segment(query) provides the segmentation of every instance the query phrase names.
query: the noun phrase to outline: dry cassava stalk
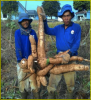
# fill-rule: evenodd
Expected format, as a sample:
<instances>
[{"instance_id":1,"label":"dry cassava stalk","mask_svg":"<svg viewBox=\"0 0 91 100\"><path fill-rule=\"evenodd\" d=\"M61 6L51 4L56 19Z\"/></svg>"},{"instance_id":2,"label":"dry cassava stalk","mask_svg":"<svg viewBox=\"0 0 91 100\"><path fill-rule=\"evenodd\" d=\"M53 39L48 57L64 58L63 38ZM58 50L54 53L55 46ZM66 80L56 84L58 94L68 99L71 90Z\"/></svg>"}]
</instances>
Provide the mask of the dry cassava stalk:
<instances>
[{"instance_id":1,"label":"dry cassava stalk","mask_svg":"<svg viewBox=\"0 0 91 100\"><path fill-rule=\"evenodd\" d=\"M37 51L36 42L32 34L31 36L30 34L29 38L31 45L32 56L35 58L37 57Z\"/></svg>"},{"instance_id":2,"label":"dry cassava stalk","mask_svg":"<svg viewBox=\"0 0 91 100\"><path fill-rule=\"evenodd\" d=\"M20 81L24 81L25 80L32 75L31 72L30 74L26 74L26 76Z\"/></svg>"},{"instance_id":3,"label":"dry cassava stalk","mask_svg":"<svg viewBox=\"0 0 91 100\"><path fill-rule=\"evenodd\" d=\"M37 12L39 17L39 21L38 34L38 46L37 50L38 54L38 58L40 61L41 58L45 58L46 57L45 48L45 44L44 35L45 37L44 32L44 25L42 16L39 14L43 13L43 9L42 8L38 6L37 8ZM41 65L40 66L41 68Z\"/></svg>"},{"instance_id":4,"label":"dry cassava stalk","mask_svg":"<svg viewBox=\"0 0 91 100\"><path fill-rule=\"evenodd\" d=\"M54 65L53 64L49 64L48 66L43 69L38 71L37 74L37 75L41 76L45 76Z\"/></svg>"},{"instance_id":5,"label":"dry cassava stalk","mask_svg":"<svg viewBox=\"0 0 91 100\"><path fill-rule=\"evenodd\" d=\"M57 74L59 74L72 71L85 71L89 70L89 66L87 66L80 64L68 64L64 65L55 65L55 67L53 67L50 71L50 73Z\"/></svg>"}]
</instances>

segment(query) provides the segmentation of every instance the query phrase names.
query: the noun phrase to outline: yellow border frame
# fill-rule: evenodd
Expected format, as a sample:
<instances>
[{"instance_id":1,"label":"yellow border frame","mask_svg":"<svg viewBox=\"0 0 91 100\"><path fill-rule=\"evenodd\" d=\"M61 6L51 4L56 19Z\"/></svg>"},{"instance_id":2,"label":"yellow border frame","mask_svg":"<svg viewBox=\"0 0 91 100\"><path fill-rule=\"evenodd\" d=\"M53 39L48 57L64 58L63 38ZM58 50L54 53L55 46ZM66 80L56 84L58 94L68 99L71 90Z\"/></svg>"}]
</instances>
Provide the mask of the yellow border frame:
<instances>
[{"instance_id":1,"label":"yellow border frame","mask_svg":"<svg viewBox=\"0 0 91 100\"><path fill-rule=\"evenodd\" d=\"M0 69L1 67L1 56L0 58ZM1 47L1 38L0 39L0 49ZM0 3L0 12L1 10L1 1ZM0 83L0 91L1 89L1 82ZM0 70L0 76L1 76L1 68ZM1 55L1 50L0 52L0 57ZM0 13L0 18L1 18L1 14ZM0 30L1 32L1 28L0 26ZM1 77L0 77L0 81L1 81ZM1 22L1 21L0 19L0 24ZM0 36L1 37L1 33ZM1 94L1 90L0 93ZM0 96L1 99L1 95Z\"/></svg>"},{"instance_id":2,"label":"yellow border frame","mask_svg":"<svg viewBox=\"0 0 91 100\"><path fill-rule=\"evenodd\" d=\"M91 1L89 0L49 0L52 1L90 1L90 11L91 13ZM3 1L50 1L48 0L0 0ZM90 82L90 100L91 98L91 80ZM90 33L91 33L91 19L90 20ZM0 39L0 49L1 47L1 38ZM8 100L6 99L1 99L1 95L0 95L0 99L3 100ZM0 12L1 10L1 1L0 3ZM1 89L1 82L0 83L0 91ZM90 74L90 81L91 79L91 73ZM65 100L63 99L56 99L59 100ZM90 65L91 67L91 59L90 61ZM0 71L0 77L1 75L1 69ZM91 50L91 45L90 47L90 52ZM90 60L91 58L91 53L90 55ZM0 56L0 61L1 62L1 57ZM0 13L0 18L1 18L1 14ZM90 13L90 18L91 18L91 14ZM91 39L90 40L90 45L91 43ZM1 56L1 51L0 50L0 54ZM0 68L1 66L1 64L2 63L0 63ZM91 72L91 68L90 67L90 72ZM91 38L91 34L90 34L90 38ZM36 99L33 99L33 100L37 100ZM1 22L1 21L0 19L0 24ZM0 29L1 31L1 26ZM23 99L26 100L28 99ZM38 100L39 100L41 99L37 99ZM86 100L88 99L83 99ZM1 37L1 33L0 36ZM1 76L0 79L1 80ZM1 90L0 93L1 94ZM45 100L47 100L46 98ZM51 100L53 100L52 98ZM89 44L88 43L88 45L89 45ZM11 98L11 100L12 100L12 99ZM73 100L74 100L74 99L73 98Z\"/></svg>"}]
</instances>

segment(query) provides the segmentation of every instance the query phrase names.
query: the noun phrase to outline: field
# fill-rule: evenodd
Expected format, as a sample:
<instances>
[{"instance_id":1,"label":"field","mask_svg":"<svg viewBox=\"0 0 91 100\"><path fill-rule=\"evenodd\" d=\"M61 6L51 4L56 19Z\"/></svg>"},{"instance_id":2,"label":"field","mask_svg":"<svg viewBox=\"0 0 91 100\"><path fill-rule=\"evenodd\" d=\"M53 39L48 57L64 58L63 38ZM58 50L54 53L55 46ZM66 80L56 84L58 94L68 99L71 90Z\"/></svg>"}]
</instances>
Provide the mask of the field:
<instances>
[{"instance_id":1,"label":"field","mask_svg":"<svg viewBox=\"0 0 91 100\"><path fill-rule=\"evenodd\" d=\"M13 22L7 21L1 21L1 98L4 99L17 99L21 98L21 96L18 87L17 83L17 79L16 64L17 64L16 60L15 49L14 34L15 30L19 28L18 22L16 21L11 21ZM86 99L90 98L90 70L88 71L83 71L81 72L77 71L77 78L75 83L74 98L76 98L77 94L80 99ZM87 21L79 21L74 23L79 23L81 26L82 31L81 40L80 46L78 51L78 55L86 59L90 59L90 21L86 20ZM47 52L46 53L47 57L51 57L55 55L56 53L56 46L55 41L56 41L54 36L51 36L45 35L45 47L47 48ZM66 87L65 82L63 77L58 86L58 92L59 94L58 99L64 99L65 95ZM42 89L40 93L41 97L41 98L46 99L48 94L47 95L46 87L43 87L42 85L41 89ZM49 27L53 27L59 24L62 24L62 22L54 21L48 21L48 23ZM38 36L38 21L33 21L32 23L32 27L36 32ZM90 62L86 62L85 61L81 62L76 62L78 63L91 66L90 65ZM32 99L32 96L31 97Z\"/></svg>"}]
</instances>

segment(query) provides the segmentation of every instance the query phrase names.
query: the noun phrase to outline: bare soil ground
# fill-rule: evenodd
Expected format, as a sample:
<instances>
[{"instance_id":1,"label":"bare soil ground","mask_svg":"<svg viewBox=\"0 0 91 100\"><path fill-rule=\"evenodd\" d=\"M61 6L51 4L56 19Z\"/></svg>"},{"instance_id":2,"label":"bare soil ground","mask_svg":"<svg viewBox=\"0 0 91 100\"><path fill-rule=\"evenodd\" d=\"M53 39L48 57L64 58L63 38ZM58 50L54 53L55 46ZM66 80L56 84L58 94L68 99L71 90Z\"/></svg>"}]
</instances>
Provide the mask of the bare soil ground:
<instances>
[{"instance_id":1,"label":"bare soil ground","mask_svg":"<svg viewBox=\"0 0 91 100\"><path fill-rule=\"evenodd\" d=\"M14 47L15 46L14 41L14 31L20 26L17 24L17 20L16 23L15 21L16 27L11 30L10 28L6 26L6 23L10 23L6 21L2 21L1 24L1 98L4 99L17 99L21 98L21 96L18 88L17 79L17 75L16 66L17 62L16 61L16 57ZM90 70L88 71L77 71L77 76L75 84L75 89L73 94L74 98L85 99L89 99L90 97ZM90 32L89 34L90 25L89 21L85 21L84 24L81 22L76 22L79 23L81 25L82 29L81 43L80 47L78 51L78 55L86 59L90 59ZM52 56L56 54L55 49L55 39L54 37L50 37L46 36L46 48L48 48L47 57ZM64 99L66 94L66 86L63 76L62 79L59 84L58 87L57 92L58 90L58 99ZM46 99L48 95L46 87L41 86L41 91L40 93L41 99ZM32 27L38 34L38 21L34 21L32 25ZM78 63L90 66L90 62L87 62L84 61L80 62L76 62ZM10 32L12 33L11 36L11 41L10 38ZM47 81L49 76L49 75L45 77L47 78ZM52 24L54 23L53 21ZM32 94L31 97L32 99ZM10 45L11 44L13 45Z\"/></svg>"}]
</instances>

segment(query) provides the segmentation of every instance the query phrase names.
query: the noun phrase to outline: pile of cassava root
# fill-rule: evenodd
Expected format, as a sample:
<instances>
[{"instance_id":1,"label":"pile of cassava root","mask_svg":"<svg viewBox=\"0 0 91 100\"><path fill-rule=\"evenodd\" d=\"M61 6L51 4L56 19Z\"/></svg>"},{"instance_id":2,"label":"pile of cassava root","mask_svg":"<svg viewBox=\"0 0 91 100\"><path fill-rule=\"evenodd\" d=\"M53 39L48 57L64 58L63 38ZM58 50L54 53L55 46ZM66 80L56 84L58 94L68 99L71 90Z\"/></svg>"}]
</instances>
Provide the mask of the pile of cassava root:
<instances>
[{"instance_id":1,"label":"pile of cassava root","mask_svg":"<svg viewBox=\"0 0 91 100\"><path fill-rule=\"evenodd\" d=\"M39 18L38 36L38 44L36 44L35 40L31 34L29 37L29 39L31 44L31 48L32 54L27 58L29 59L25 59L25 58L21 60L21 64L20 69L21 67L24 73L29 73L26 77L25 76L23 80L22 78L22 81L28 77L32 75L34 76L31 78L36 78L37 82L37 85L39 89L42 83L43 86L46 86L47 84L47 82L45 76L48 72L50 73L57 74L73 71L85 71L89 70L89 66L87 66L80 64L68 64L68 62L72 61L77 61L75 60L81 61L86 60L84 61L89 61L86 59L81 58L83 57L73 56L70 58L69 57L69 61L67 61L65 57L65 61L62 56L63 55L67 54L67 53L69 50L66 51L58 54L56 55L52 58L47 59L46 57L45 46L44 28L43 19L41 15L41 13L44 13L44 11L42 7L37 7L37 11ZM39 70L35 70L34 65L32 64L36 63L38 64L38 68L37 69Z\"/></svg>"}]
</instances>

